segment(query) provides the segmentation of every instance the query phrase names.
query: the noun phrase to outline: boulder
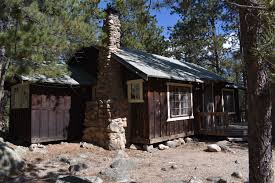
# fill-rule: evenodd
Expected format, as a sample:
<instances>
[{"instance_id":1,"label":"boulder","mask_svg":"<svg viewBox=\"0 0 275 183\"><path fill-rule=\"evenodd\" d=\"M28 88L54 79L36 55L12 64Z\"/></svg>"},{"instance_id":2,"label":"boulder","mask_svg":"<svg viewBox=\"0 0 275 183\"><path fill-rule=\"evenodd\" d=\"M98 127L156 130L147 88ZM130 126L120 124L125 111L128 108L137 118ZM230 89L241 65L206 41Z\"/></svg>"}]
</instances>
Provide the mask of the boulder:
<instances>
[{"instance_id":1,"label":"boulder","mask_svg":"<svg viewBox=\"0 0 275 183\"><path fill-rule=\"evenodd\" d=\"M144 150L148 152L154 152L155 150L153 146L154 145L143 145L143 150Z\"/></svg>"},{"instance_id":2,"label":"boulder","mask_svg":"<svg viewBox=\"0 0 275 183\"><path fill-rule=\"evenodd\" d=\"M0 141L0 177L11 176L9 175L15 174L19 172L23 169L25 163L19 154L16 153L13 148L8 147L5 143L1 143Z\"/></svg>"},{"instance_id":3,"label":"boulder","mask_svg":"<svg viewBox=\"0 0 275 183\"><path fill-rule=\"evenodd\" d=\"M129 148L129 149L136 150L140 150L143 149L139 146L135 144L131 144Z\"/></svg>"},{"instance_id":4,"label":"boulder","mask_svg":"<svg viewBox=\"0 0 275 183\"><path fill-rule=\"evenodd\" d=\"M174 148L178 146L178 142L174 141L167 141L166 140L165 145L171 148Z\"/></svg>"},{"instance_id":5,"label":"boulder","mask_svg":"<svg viewBox=\"0 0 275 183\"><path fill-rule=\"evenodd\" d=\"M241 179L243 178L243 175L239 172L234 172L230 175L233 177Z\"/></svg>"},{"instance_id":6,"label":"boulder","mask_svg":"<svg viewBox=\"0 0 275 183\"><path fill-rule=\"evenodd\" d=\"M160 150L170 149L168 148L170 147L162 144L159 144L158 147L159 151Z\"/></svg>"},{"instance_id":7,"label":"boulder","mask_svg":"<svg viewBox=\"0 0 275 183\"><path fill-rule=\"evenodd\" d=\"M187 181L189 183L203 183L203 181L200 181L202 180L195 178L197 177L190 177L192 178Z\"/></svg>"},{"instance_id":8,"label":"boulder","mask_svg":"<svg viewBox=\"0 0 275 183\"><path fill-rule=\"evenodd\" d=\"M68 170L72 173L74 173L88 168L89 167L85 164L83 163L79 163L77 164L71 165Z\"/></svg>"},{"instance_id":9,"label":"boulder","mask_svg":"<svg viewBox=\"0 0 275 183\"><path fill-rule=\"evenodd\" d=\"M80 177L80 176L64 175L59 175L57 178L56 182L54 183L103 183L103 180L100 178L96 176L86 176Z\"/></svg>"},{"instance_id":10,"label":"boulder","mask_svg":"<svg viewBox=\"0 0 275 183\"><path fill-rule=\"evenodd\" d=\"M185 142L188 143L192 143L193 141L193 139L189 137L187 137L186 139L185 137Z\"/></svg>"},{"instance_id":11,"label":"boulder","mask_svg":"<svg viewBox=\"0 0 275 183\"><path fill-rule=\"evenodd\" d=\"M220 152L221 150L221 148L216 144L210 144L207 146L207 150L205 151L212 152Z\"/></svg>"},{"instance_id":12,"label":"boulder","mask_svg":"<svg viewBox=\"0 0 275 183\"><path fill-rule=\"evenodd\" d=\"M37 145L38 144L32 144L29 146L29 150L32 151L33 151L38 148Z\"/></svg>"},{"instance_id":13,"label":"boulder","mask_svg":"<svg viewBox=\"0 0 275 183\"><path fill-rule=\"evenodd\" d=\"M215 177L217 176L212 176L214 177L209 177L206 179L208 182L217 183L227 183L227 180L226 180L219 176Z\"/></svg>"},{"instance_id":14,"label":"boulder","mask_svg":"<svg viewBox=\"0 0 275 183\"><path fill-rule=\"evenodd\" d=\"M85 142L80 142L80 147L82 148L91 149L95 146L93 144Z\"/></svg>"},{"instance_id":15,"label":"boulder","mask_svg":"<svg viewBox=\"0 0 275 183\"><path fill-rule=\"evenodd\" d=\"M223 140L225 141L218 141L216 144L220 147L223 152L229 152L235 154L235 150L234 152L229 146L231 143L229 141Z\"/></svg>"},{"instance_id":16,"label":"boulder","mask_svg":"<svg viewBox=\"0 0 275 183\"><path fill-rule=\"evenodd\" d=\"M179 167L176 165L172 165L170 168L174 170L175 170Z\"/></svg>"},{"instance_id":17,"label":"boulder","mask_svg":"<svg viewBox=\"0 0 275 183\"><path fill-rule=\"evenodd\" d=\"M183 145L186 143L184 139L183 138L179 138L178 141Z\"/></svg>"},{"instance_id":18,"label":"boulder","mask_svg":"<svg viewBox=\"0 0 275 183\"><path fill-rule=\"evenodd\" d=\"M123 151L118 151L118 152L114 160L110 166L110 167L100 172L101 175L112 181L114 181L125 182L130 181L129 171L134 169L135 167L135 162Z\"/></svg>"}]
</instances>

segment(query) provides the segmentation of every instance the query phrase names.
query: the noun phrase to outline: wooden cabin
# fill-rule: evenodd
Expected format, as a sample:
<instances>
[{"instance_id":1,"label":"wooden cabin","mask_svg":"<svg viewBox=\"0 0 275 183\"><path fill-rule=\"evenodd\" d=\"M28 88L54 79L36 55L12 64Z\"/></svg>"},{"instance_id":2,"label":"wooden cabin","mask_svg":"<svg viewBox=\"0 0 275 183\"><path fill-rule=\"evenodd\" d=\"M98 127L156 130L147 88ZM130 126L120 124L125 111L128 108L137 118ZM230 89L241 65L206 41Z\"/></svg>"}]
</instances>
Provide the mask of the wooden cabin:
<instances>
[{"instance_id":1,"label":"wooden cabin","mask_svg":"<svg viewBox=\"0 0 275 183\"><path fill-rule=\"evenodd\" d=\"M240 124L241 116L239 106L238 86L228 81L224 78L197 65L162 56L129 49L119 49L117 52L112 54L112 60L119 63L119 70L120 76L113 79L117 81L123 89L123 95L128 101L128 111L127 130L128 143L152 144L172 139L194 135L242 136L247 134L245 125L240 129L237 127L231 129L232 125ZM96 61L98 56L98 48L91 47L85 49L79 57L83 58L87 61L91 60ZM97 62L94 62L93 67L97 68ZM96 73L90 73L93 74L96 78ZM93 55L88 53L97 53ZM96 90L96 84L93 88Z\"/></svg>"},{"instance_id":2,"label":"wooden cabin","mask_svg":"<svg viewBox=\"0 0 275 183\"><path fill-rule=\"evenodd\" d=\"M69 140L80 140L82 136L85 106L85 102L91 99L91 91L90 93L91 86L94 82L93 78L82 70L75 68L71 69L71 76L67 76L56 78L50 78L43 76L32 76L34 77L20 76L16 76L17 84L11 87L10 125L10 135L14 141L21 144L25 144Z\"/></svg>"}]
</instances>

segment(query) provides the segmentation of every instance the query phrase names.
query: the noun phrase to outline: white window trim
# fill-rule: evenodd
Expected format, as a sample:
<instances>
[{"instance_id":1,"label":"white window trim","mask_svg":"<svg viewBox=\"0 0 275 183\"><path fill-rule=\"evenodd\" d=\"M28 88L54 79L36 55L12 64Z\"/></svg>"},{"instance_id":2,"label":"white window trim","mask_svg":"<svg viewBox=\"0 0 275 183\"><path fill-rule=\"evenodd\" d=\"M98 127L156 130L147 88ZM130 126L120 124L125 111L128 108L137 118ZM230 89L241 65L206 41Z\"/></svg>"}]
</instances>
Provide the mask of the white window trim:
<instances>
[{"instance_id":1,"label":"white window trim","mask_svg":"<svg viewBox=\"0 0 275 183\"><path fill-rule=\"evenodd\" d=\"M143 79L139 79L135 80L128 80L127 82L127 86L128 102L131 103L140 103L144 102L143 95L143 81L144 83ZM131 99L131 87L130 89L131 84L136 84L136 83L140 84L141 87L139 93L140 91L140 98L142 99Z\"/></svg>"},{"instance_id":2,"label":"white window trim","mask_svg":"<svg viewBox=\"0 0 275 183\"><path fill-rule=\"evenodd\" d=\"M167 85L167 96L168 116L167 122L182 120L190 119L194 119L193 110L193 96L192 85L190 84L173 83L172 83L168 82ZM191 106L192 112L191 116L173 117L175 118L171 117L170 110L170 93L169 86L180 86L189 87L191 90Z\"/></svg>"},{"instance_id":3,"label":"white window trim","mask_svg":"<svg viewBox=\"0 0 275 183\"><path fill-rule=\"evenodd\" d=\"M222 91L222 111L225 112L224 109L224 101L223 92L226 91L233 91L233 104L234 110L235 112L228 112L228 114L236 114L235 102L235 90L233 89L227 88L223 88Z\"/></svg>"}]
</instances>

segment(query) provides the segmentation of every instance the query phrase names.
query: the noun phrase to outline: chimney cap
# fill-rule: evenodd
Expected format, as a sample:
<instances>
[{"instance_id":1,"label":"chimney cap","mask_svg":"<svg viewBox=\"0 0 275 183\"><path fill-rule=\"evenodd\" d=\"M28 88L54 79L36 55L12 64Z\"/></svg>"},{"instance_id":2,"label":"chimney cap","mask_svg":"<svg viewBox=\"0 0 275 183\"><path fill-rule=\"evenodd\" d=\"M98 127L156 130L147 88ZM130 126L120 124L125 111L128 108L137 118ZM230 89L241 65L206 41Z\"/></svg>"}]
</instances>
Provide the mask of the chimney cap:
<instances>
[{"instance_id":1,"label":"chimney cap","mask_svg":"<svg viewBox=\"0 0 275 183\"><path fill-rule=\"evenodd\" d=\"M108 14L114 14L118 15L119 13L119 11L112 6L113 5L108 4L106 9L104 11Z\"/></svg>"}]
</instances>

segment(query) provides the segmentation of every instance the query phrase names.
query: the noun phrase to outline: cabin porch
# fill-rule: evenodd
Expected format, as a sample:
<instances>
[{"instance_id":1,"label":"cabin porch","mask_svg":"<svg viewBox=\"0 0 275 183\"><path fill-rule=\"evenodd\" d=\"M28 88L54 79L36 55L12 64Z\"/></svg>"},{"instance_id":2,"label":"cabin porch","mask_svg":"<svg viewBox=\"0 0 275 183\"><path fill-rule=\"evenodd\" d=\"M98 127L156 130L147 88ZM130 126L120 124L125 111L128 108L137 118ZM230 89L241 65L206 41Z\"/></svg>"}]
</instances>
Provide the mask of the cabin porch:
<instances>
[{"instance_id":1,"label":"cabin porch","mask_svg":"<svg viewBox=\"0 0 275 183\"><path fill-rule=\"evenodd\" d=\"M247 124L243 118L239 119L238 119L236 114L226 113L228 112L200 112L197 114L198 126L198 134L203 135L217 136L226 137L246 137L248 134L248 128Z\"/></svg>"}]
</instances>

